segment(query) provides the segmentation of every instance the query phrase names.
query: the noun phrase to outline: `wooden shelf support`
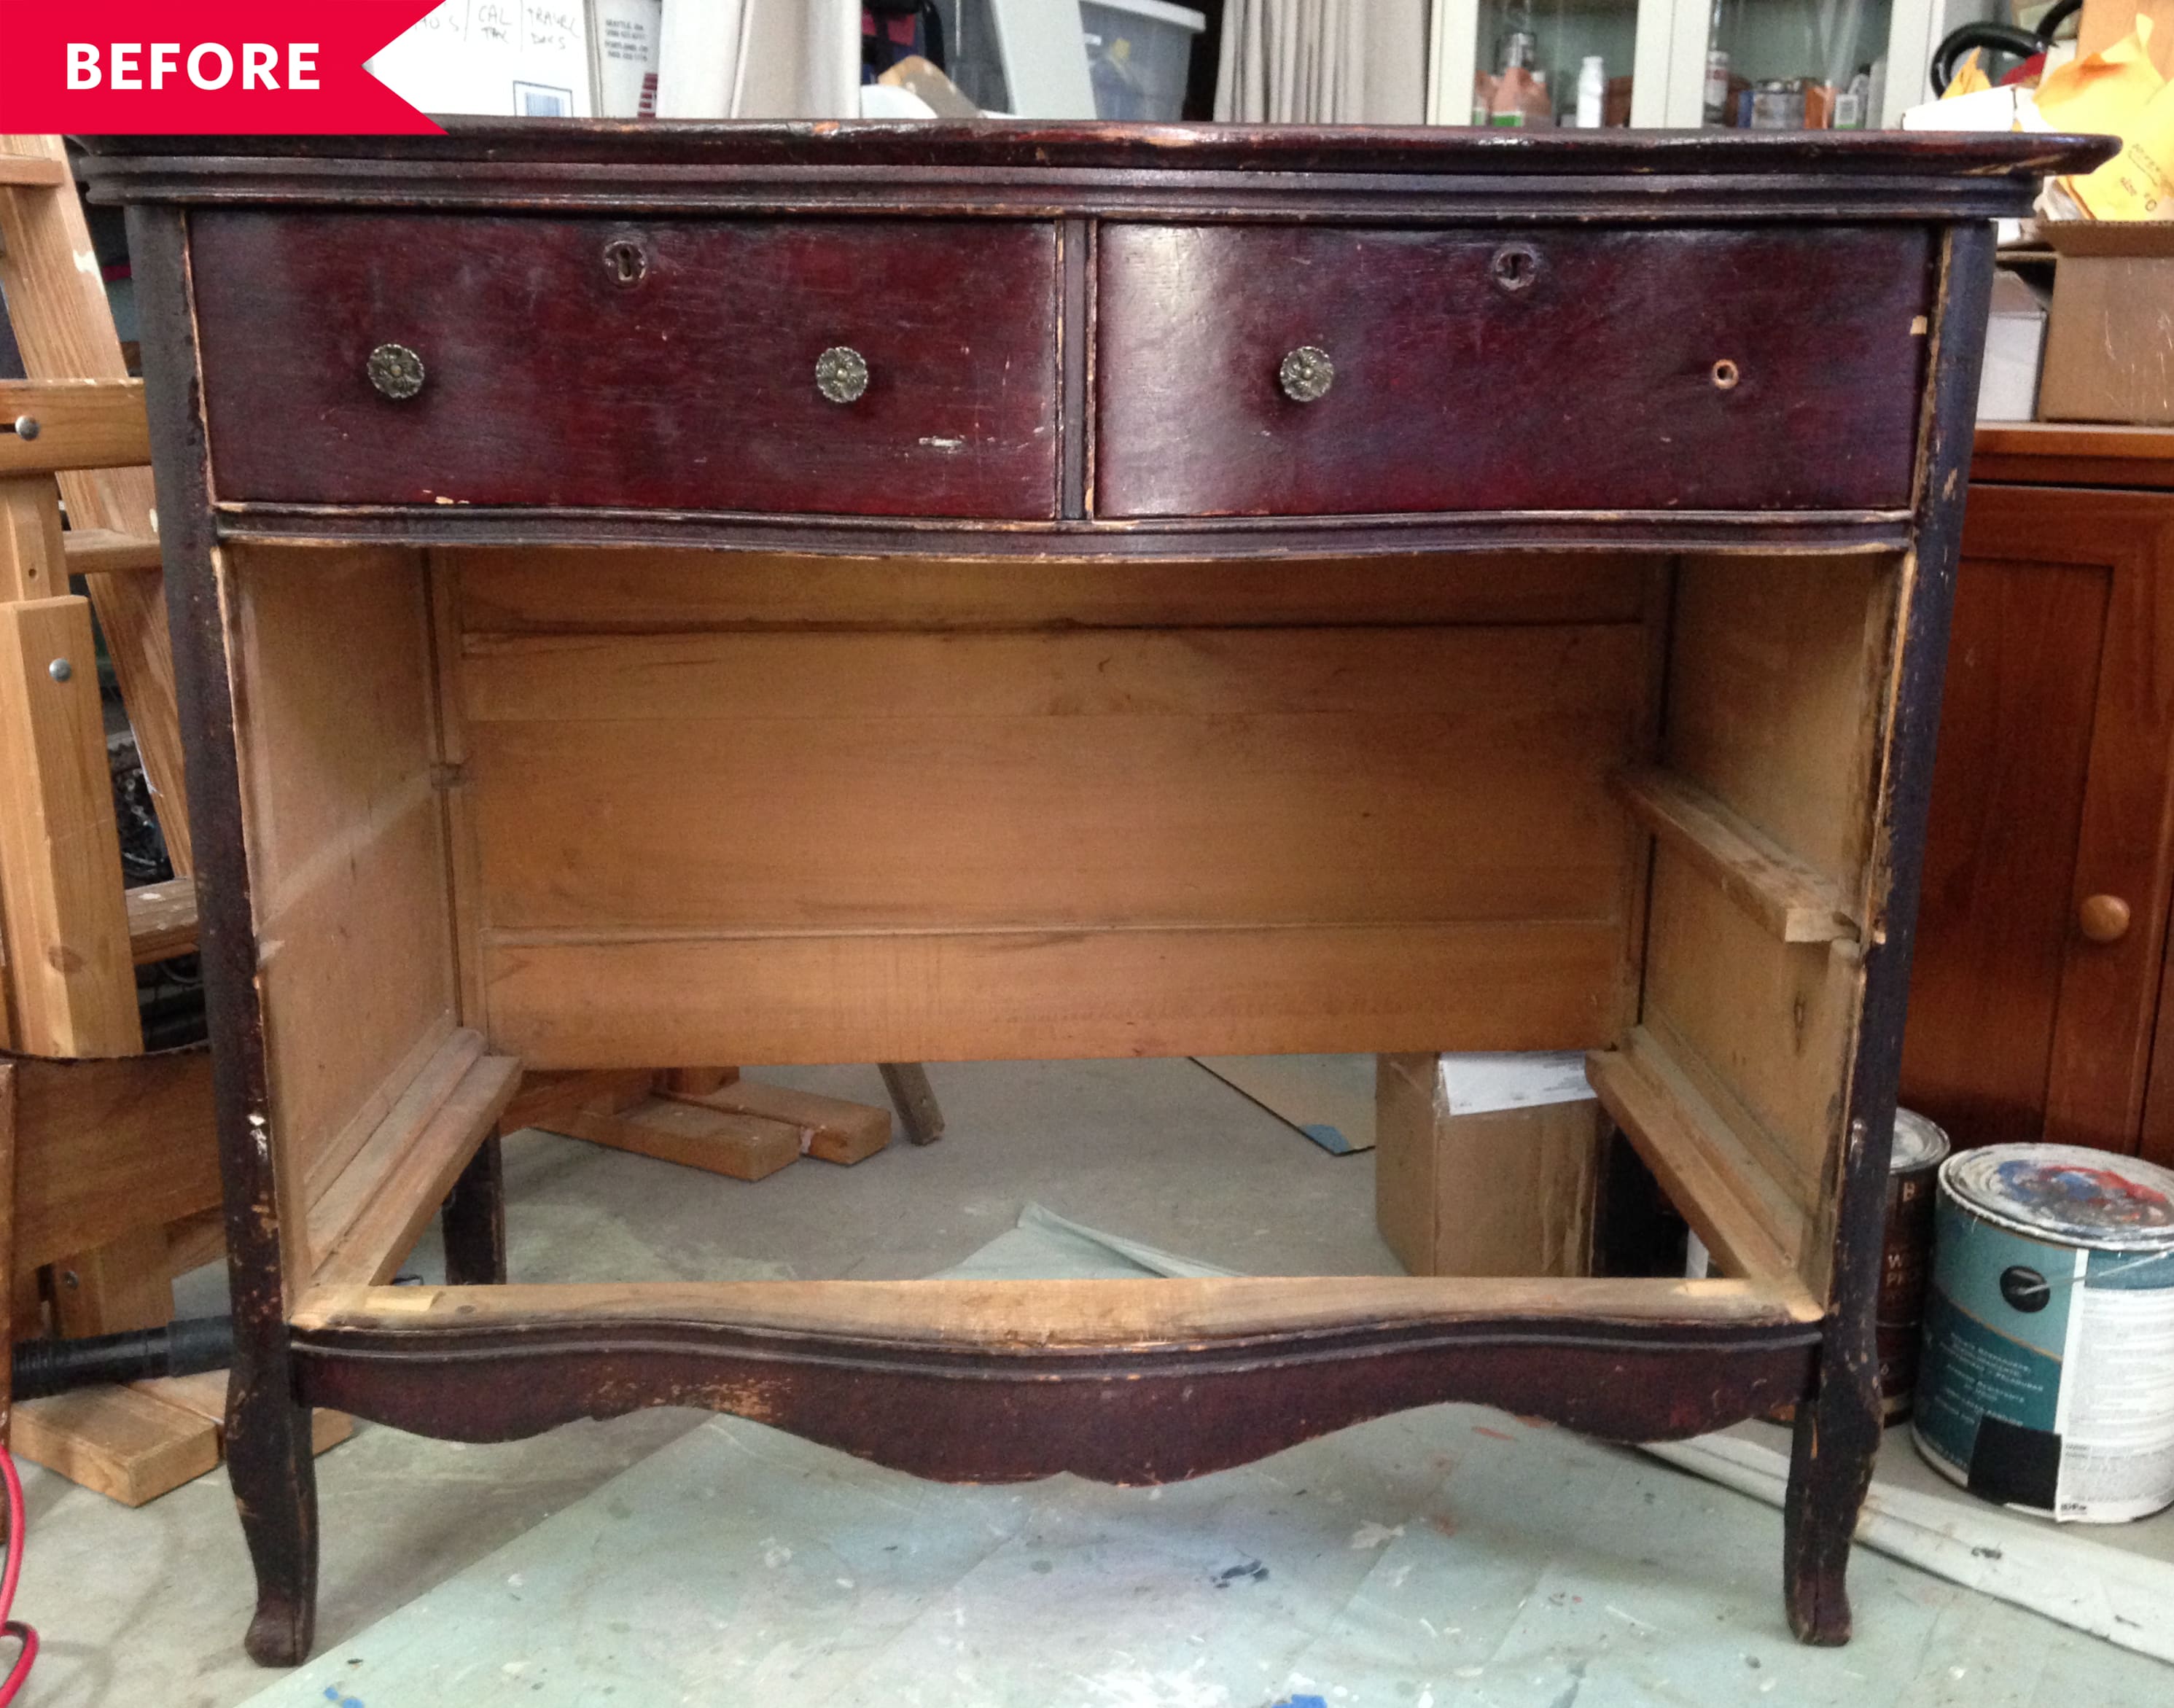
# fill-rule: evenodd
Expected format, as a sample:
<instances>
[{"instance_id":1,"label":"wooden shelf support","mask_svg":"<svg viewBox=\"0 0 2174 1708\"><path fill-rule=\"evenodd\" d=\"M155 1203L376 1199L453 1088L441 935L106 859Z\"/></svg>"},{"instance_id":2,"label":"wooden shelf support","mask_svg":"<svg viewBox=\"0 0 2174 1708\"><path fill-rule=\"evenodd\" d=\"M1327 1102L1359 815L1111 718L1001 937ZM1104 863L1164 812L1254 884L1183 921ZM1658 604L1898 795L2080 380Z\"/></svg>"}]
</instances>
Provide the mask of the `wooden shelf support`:
<instances>
[{"instance_id":1,"label":"wooden shelf support","mask_svg":"<svg viewBox=\"0 0 2174 1708\"><path fill-rule=\"evenodd\" d=\"M1619 774L1614 786L1636 817L1657 838L1717 884L1726 895L1780 940L1793 944L1856 940L1860 928L1841 889L1711 794L1677 773L1660 769L1644 769Z\"/></svg>"}]
</instances>

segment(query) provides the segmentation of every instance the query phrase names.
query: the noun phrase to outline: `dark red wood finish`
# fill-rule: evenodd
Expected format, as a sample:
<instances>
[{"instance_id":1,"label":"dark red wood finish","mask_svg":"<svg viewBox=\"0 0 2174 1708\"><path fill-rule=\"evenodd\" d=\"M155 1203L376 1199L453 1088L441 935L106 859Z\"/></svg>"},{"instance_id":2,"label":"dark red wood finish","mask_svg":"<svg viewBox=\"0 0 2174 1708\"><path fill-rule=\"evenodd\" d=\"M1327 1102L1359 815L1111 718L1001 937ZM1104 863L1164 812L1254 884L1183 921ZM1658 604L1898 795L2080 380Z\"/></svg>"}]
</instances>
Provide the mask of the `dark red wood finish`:
<instances>
[{"instance_id":1,"label":"dark red wood finish","mask_svg":"<svg viewBox=\"0 0 2174 1708\"><path fill-rule=\"evenodd\" d=\"M1931 276L1925 227L1637 230L1552 228L1448 232L1124 224L1101 233L1098 278L1096 513L1105 518L1198 515L1303 515L1452 510L1901 508L1909 501ZM1310 344L1335 364L1328 395L1303 403L1284 395L1277 373L1286 352Z\"/></svg>"},{"instance_id":2,"label":"dark red wood finish","mask_svg":"<svg viewBox=\"0 0 2174 1708\"><path fill-rule=\"evenodd\" d=\"M216 496L223 500L662 508L1046 519L1057 514L1058 256L1052 223L614 219L218 211L192 221L192 253ZM388 343L414 349L426 370L420 394L396 403L374 391L365 369L372 349ZM838 345L865 358L869 383L857 402L832 403L816 389L817 358Z\"/></svg>"},{"instance_id":3,"label":"dark red wood finish","mask_svg":"<svg viewBox=\"0 0 2174 1708\"><path fill-rule=\"evenodd\" d=\"M2027 208L2034 170L2079 170L2110 152L2103 139L1816 135L1517 137L1198 127L457 125L451 135L374 140L129 138L103 146L91 176L130 208L197 850L237 1333L229 1457L260 1603L249 1650L277 1663L308 1651L315 1598L317 1522L307 1401L338 1403L410 1429L490 1439L640 1403L731 1405L930 1475L1170 1477L1234 1462L1365 1415L1458 1394L1539 1411L1597 1433L1647 1437L1698 1430L1799 1397L1785 1559L1792 1623L1809 1640L1847 1636L1850 1535L1879 1438L1874 1313L1881 1203L1992 234L1982 222ZM1890 836L1886 892L1874 900L1827 1315L1817 1324L1728 1331L1687 1324L1503 1321L1180 1348L911 1354L732 1327L575 1325L515 1336L297 1330L287 1316L256 945L214 549L219 538L674 541L815 550L954 553L970 537L1022 554L1277 554L1486 543L1807 548L1908 545L1915 558L1879 808ZM1658 365L1646 417L1579 415L1581 386L1620 400L1623 370L1549 368L1487 318L1459 320L1420 283L1309 286L1302 272L1224 262L1193 270L1192 308L1163 302L1172 349L1329 342L1335 322L1302 329L1277 317L1311 291L1360 340L1322 408L1406 385L1369 340L1463 326L1485 332L1484 371L1459 377L1486 411L1451 417L1420 388L1401 429L1376 411L1364 452L1334 450L1369 506L1387 502L1374 459L1415 484L1476 454L1452 431L1467 420L1540 458L1546 481L1506 459L1478 463L1513 509L1352 519L1355 500L1317 462L1267 480L1240 430L1259 392L1183 405L1200 366L1140 370L1148 419L1121 426L1090 330L1096 247L1146 238L1111 216L1241 234L1306 251L1317 239L1376 243L1360 226L1415 234L1381 249L1404 257L1441 241L1459 268L1508 225L1542 252L1533 308L1556 315L1551 337L1593 349L1603 330ZM881 376L887 359L863 325L725 336L677 300L658 321L614 300L601 247L629 230L660 233L667 210L751 216L672 226L669 235L792 232L771 261L880 234L917 256L923 324L950 333L977 373L1036 316L1036 410L1006 419L1052 423L1034 443L1035 507L1007 513L1030 483L1011 466L890 522L853 516L892 473L818 439L797 479L788 468L675 473L628 446L687 452L841 407L815 406L812 365L833 341L855 343ZM1809 408L1775 384L1756 425L1676 448L1679 368L1737 362L1755 403L1760 358L1699 347L1717 328L1782 362L1814 338L1842 372L1913 300L1933 321L1854 413L1814 375ZM1046 522L1090 490L1139 501L1156 481L1220 505L1250 490L1270 515L1299 505L1288 483L1311 479L1322 514L1310 521ZM1673 227L1674 254L1797 256L1794 267L1706 272L1566 294L1581 257ZM372 343L411 341L459 408L395 430L362 377ZM495 1157L464 1176L452 1244L463 1274L500 1273ZM497 511L435 501L446 470L549 489ZM1017 292L982 289L965 257L1010 241L1033 259ZM1651 506L1594 495L1593 469L1628 470ZM1857 266L1824 273L1813 251L1790 251L1794 221ZM824 284L811 306L875 301L868 279ZM383 252L462 208L457 240ZM749 350L776 364L798 403L746 376ZM376 505L342 498L353 470L398 489ZM1104 290L1105 333L1154 330ZM1898 489L1891 458L1898 411L1917 464ZM1120 441L1164 433L1174 472ZM655 482L744 481L661 498ZM1090 442L1090 380L1102 386L1101 438ZM1188 441L1217 434L1219 470ZM338 319L365 309L388 318L363 327Z\"/></svg>"}]
</instances>

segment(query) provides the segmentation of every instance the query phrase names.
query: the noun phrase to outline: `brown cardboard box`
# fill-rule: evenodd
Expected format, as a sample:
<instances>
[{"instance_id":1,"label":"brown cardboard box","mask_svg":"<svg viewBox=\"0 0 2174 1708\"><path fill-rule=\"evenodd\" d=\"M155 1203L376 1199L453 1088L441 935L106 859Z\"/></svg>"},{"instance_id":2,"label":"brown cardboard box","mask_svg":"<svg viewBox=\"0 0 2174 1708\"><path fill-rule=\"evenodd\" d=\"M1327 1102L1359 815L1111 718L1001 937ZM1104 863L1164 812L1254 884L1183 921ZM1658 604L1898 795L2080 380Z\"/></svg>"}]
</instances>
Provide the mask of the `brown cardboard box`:
<instances>
[{"instance_id":1,"label":"brown cardboard box","mask_svg":"<svg viewBox=\"0 0 2174 1708\"><path fill-rule=\"evenodd\" d=\"M2047 221L2041 228L2058 254L2037 405L2040 420L2174 424L2174 221Z\"/></svg>"},{"instance_id":2,"label":"brown cardboard box","mask_svg":"<svg viewBox=\"0 0 2174 1708\"><path fill-rule=\"evenodd\" d=\"M1447 1276L1579 1276L1588 1274L1601 1116L1592 1097L1456 1113L1441 1065L1444 1058L1433 1054L1394 1054L1377 1057L1376 1156L1377 1224L1385 1240L1410 1273Z\"/></svg>"}]
</instances>

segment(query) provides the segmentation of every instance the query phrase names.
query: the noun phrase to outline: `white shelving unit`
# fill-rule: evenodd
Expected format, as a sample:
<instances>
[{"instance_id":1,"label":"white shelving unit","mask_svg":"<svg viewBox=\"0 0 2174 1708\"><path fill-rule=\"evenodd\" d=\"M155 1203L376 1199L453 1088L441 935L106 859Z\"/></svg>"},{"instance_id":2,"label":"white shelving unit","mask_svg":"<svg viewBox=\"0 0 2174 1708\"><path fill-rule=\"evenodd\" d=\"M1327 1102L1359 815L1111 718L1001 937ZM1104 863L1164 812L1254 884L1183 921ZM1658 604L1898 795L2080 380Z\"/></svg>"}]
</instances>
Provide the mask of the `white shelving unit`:
<instances>
[{"instance_id":1,"label":"white shelving unit","mask_svg":"<svg viewBox=\"0 0 2174 1708\"><path fill-rule=\"evenodd\" d=\"M1630 71L1633 78L1630 123L1636 128L1696 128L1702 123L1704 75L1713 0L1580 0L1574 10L1583 14L1613 14L1615 35L1623 34L1622 13L1632 13ZM1927 70L1933 47L1957 24L1998 14L1998 0L1891 0L1885 49L1888 73L1877 123L1892 128L1906 108L1931 97ZM1489 0L1432 0L1430 110L1432 123L1469 124L1475 73L1484 66L1490 70L1495 44L1489 35L1490 21L1499 14ZM1802 16L1800 0L1736 0L1755 19L1761 7L1774 7L1777 20ZM1627 68L1612 60L1611 75Z\"/></svg>"}]
</instances>

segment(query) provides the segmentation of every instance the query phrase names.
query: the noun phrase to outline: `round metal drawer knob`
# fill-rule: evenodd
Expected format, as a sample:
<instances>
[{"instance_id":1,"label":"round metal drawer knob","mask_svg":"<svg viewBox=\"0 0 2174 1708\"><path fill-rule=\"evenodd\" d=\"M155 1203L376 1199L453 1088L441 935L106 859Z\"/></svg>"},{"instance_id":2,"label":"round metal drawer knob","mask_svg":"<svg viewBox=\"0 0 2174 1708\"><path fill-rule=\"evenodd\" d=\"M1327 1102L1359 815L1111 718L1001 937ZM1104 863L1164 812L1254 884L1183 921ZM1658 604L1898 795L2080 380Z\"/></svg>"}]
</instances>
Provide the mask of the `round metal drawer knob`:
<instances>
[{"instance_id":1,"label":"round metal drawer knob","mask_svg":"<svg viewBox=\"0 0 2174 1708\"><path fill-rule=\"evenodd\" d=\"M815 366L815 385L823 397L834 403L846 404L857 401L868 391L870 373L864 358L851 347L839 346L825 349L818 358Z\"/></svg>"},{"instance_id":2,"label":"round metal drawer knob","mask_svg":"<svg viewBox=\"0 0 2174 1708\"><path fill-rule=\"evenodd\" d=\"M396 402L412 399L422 390L426 373L422 360L414 350L398 343L385 343L374 349L367 359L366 369L370 383L381 396Z\"/></svg>"},{"instance_id":3,"label":"round metal drawer knob","mask_svg":"<svg viewBox=\"0 0 2174 1708\"><path fill-rule=\"evenodd\" d=\"M1334 381L1334 365L1329 354L1320 348L1308 345L1295 348L1284 357L1278 370L1279 383L1284 394L1294 402L1308 404L1327 395Z\"/></svg>"},{"instance_id":4,"label":"round metal drawer knob","mask_svg":"<svg viewBox=\"0 0 2174 1708\"><path fill-rule=\"evenodd\" d=\"M2131 906L2123 899L2112 895L2095 894L2083 900L2079 911L2079 927L2085 938L2095 943L2107 944L2117 942L2127 934L2132 920Z\"/></svg>"}]
</instances>

